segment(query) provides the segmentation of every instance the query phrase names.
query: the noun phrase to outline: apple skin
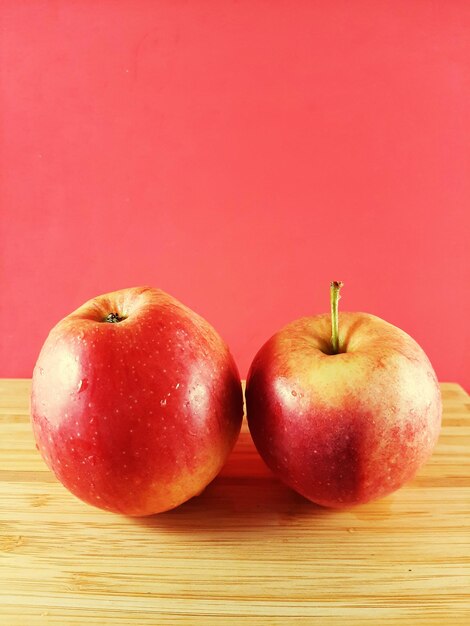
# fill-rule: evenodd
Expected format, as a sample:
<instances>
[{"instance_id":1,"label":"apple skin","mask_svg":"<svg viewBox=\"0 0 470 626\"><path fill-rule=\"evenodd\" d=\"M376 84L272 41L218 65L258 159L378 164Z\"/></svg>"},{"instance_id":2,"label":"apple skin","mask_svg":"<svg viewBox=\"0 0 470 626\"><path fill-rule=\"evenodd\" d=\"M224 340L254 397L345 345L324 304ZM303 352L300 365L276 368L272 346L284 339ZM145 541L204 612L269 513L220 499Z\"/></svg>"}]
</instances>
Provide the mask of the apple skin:
<instances>
[{"instance_id":1,"label":"apple skin","mask_svg":"<svg viewBox=\"0 0 470 626\"><path fill-rule=\"evenodd\" d=\"M367 502L390 494L412 478L431 454L439 436L442 411L440 391L435 373L426 355L417 343L402 330L373 315L343 312L339 314L339 328L340 354L331 354L331 318L329 314L303 318L289 324L268 340L256 355L248 374L246 392L247 417L251 435L260 454L273 473L293 489L315 503L328 507L343 508Z\"/></svg>"},{"instance_id":2,"label":"apple skin","mask_svg":"<svg viewBox=\"0 0 470 626\"><path fill-rule=\"evenodd\" d=\"M162 290L138 287L118 291L94 298L60 321L51 331L41 351L33 373L31 404L32 425L38 448L49 467L65 487L85 502L107 510L134 516L144 516L171 509L200 493L219 472L238 437L243 415L243 398L239 373L227 346L208 322ZM116 324L103 321L110 312L126 318Z\"/></svg>"}]
</instances>

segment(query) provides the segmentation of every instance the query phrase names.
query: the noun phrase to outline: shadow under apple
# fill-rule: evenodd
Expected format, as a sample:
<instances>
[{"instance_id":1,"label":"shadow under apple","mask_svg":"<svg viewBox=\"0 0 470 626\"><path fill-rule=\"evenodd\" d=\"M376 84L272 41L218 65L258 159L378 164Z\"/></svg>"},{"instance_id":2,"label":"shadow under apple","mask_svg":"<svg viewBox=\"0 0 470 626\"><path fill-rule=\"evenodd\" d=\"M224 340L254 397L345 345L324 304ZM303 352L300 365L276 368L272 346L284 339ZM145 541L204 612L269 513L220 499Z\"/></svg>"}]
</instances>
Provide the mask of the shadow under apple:
<instances>
[{"instance_id":1,"label":"shadow under apple","mask_svg":"<svg viewBox=\"0 0 470 626\"><path fill-rule=\"evenodd\" d=\"M307 518L312 526L329 516L344 517L351 520L349 509L341 511L324 508L309 501L285 485L273 475L264 463L256 450L248 432L243 431L232 453L222 471L206 488L202 493L172 510L149 517L132 518L132 523L152 529L215 534L233 531L240 532L258 531L262 532L270 528L284 528L300 524Z\"/></svg>"}]
</instances>

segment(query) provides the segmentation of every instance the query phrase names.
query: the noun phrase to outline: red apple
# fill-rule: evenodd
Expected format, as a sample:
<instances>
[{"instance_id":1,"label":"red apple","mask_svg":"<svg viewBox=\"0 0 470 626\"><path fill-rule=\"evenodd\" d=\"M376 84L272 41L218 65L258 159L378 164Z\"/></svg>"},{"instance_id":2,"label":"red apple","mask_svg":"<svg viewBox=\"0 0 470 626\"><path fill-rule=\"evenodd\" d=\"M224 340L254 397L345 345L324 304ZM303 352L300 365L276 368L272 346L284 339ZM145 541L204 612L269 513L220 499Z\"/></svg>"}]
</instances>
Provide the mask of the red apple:
<instances>
[{"instance_id":1,"label":"red apple","mask_svg":"<svg viewBox=\"0 0 470 626\"><path fill-rule=\"evenodd\" d=\"M257 449L271 470L290 487L317 504L339 508L366 502L393 492L413 477L430 455L439 436L442 410L439 386L431 364L420 346L405 332L375 316L364 313L340 313L338 334L337 304L340 283L332 283L332 313L299 319L286 326L265 343L254 359L247 380L246 399L249 428Z\"/></svg>"},{"instance_id":2,"label":"red apple","mask_svg":"<svg viewBox=\"0 0 470 626\"><path fill-rule=\"evenodd\" d=\"M32 424L38 447L49 467L66 488L86 502L107 510L137 516L153 514L173 508L202 491L221 469L238 436L243 414L241 382L235 363L226 345L209 323L172 297L158 289L142 287L118 291L94 298L60 321L51 331L40 353L33 375L31 406Z\"/></svg>"}]
</instances>

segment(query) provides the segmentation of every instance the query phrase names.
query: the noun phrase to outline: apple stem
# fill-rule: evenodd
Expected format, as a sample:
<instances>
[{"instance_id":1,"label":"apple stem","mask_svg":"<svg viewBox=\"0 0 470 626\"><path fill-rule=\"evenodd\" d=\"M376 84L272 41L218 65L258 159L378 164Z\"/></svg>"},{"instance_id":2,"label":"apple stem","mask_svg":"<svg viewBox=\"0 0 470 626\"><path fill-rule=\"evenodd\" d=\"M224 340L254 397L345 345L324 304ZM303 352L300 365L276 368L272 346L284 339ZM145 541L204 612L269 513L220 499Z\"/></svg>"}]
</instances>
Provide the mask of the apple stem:
<instances>
[{"instance_id":1,"label":"apple stem","mask_svg":"<svg viewBox=\"0 0 470 626\"><path fill-rule=\"evenodd\" d=\"M117 323L125 319L125 318L115 313L110 313L105 317L103 321L109 323Z\"/></svg>"},{"instance_id":2,"label":"apple stem","mask_svg":"<svg viewBox=\"0 0 470 626\"><path fill-rule=\"evenodd\" d=\"M332 342L333 354L338 354L339 350L340 350L339 341L338 314L338 304L340 297L340 290L344 283L340 281L332 281L330 287L331 316L332 330L332 335L331 340Z\"/></svg>"}]
</instances>

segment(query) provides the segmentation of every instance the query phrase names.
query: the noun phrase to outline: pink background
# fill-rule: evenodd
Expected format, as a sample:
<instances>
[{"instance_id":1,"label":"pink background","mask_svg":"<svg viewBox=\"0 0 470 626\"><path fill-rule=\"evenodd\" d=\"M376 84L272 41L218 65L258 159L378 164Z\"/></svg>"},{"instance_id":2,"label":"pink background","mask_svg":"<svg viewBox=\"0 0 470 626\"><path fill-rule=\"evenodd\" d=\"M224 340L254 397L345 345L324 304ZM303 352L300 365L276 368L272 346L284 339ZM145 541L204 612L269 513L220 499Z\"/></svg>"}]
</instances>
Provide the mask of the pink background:
<instances>
[{"instance_id":1,"label":"pink background","mask_svg":"<svg viewBox=\"0 0 470 626\"><path fill-rule=\"evenodd\" d=\"M206 317L228 341L244 376L258 347L283 324L297 317L327 311L329 280L344 280L342 310L364 310L378 315L410 332L428 353L440 379L456 381L470 388L469 348L470 66L470 3L466 1L219 1L13 1L1 3L0 273L0 376L30 376L38 352L51 326L89 297L118 288L142 284L160 286Z\"/></svg>"}]
</instances>

